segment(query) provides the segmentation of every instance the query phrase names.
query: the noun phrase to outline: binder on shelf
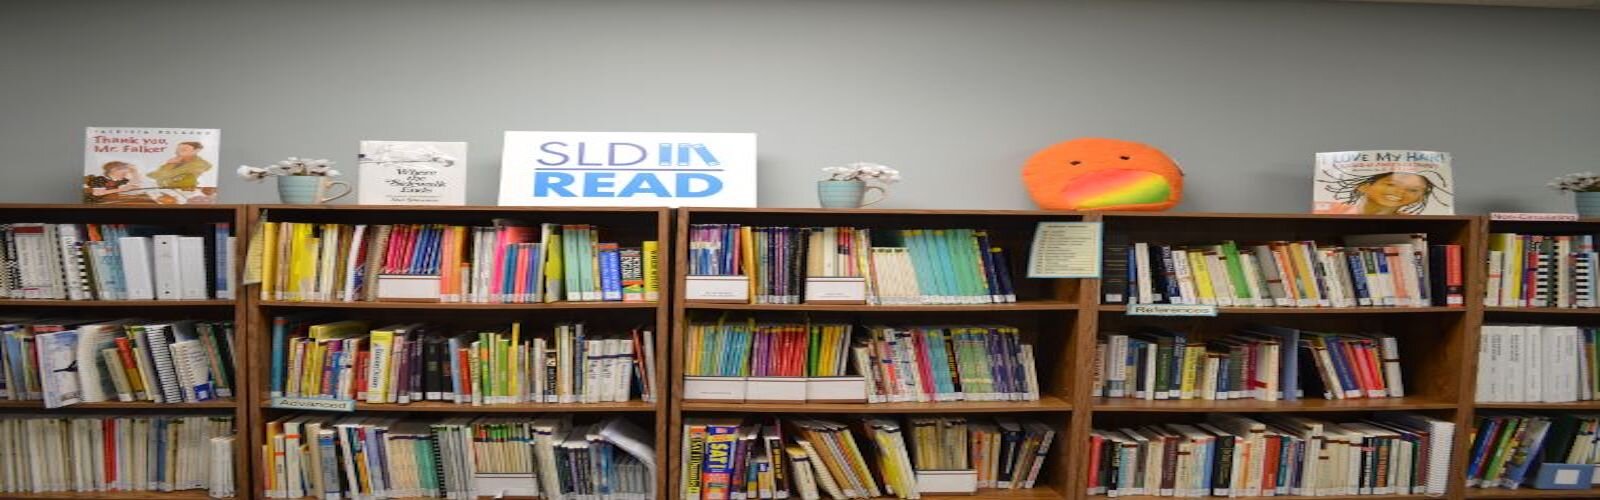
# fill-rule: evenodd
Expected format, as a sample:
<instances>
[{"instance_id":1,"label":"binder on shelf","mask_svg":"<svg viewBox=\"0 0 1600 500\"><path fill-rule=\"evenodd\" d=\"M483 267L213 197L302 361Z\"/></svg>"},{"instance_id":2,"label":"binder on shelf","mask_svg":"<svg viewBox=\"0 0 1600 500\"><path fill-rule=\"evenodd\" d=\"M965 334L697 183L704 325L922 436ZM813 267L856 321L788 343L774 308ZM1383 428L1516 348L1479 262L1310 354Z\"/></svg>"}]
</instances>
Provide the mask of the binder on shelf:
<instances>
[{"instance_id":1,"label":"binder on shelf","mask_svg":"<svg viewBox=\"0 0 1600 500\"><path fill-rule=\"evenodd\" d=\"M689 401L732 402L744 402L746 398L747 382L745 377L686 376L684 376L682 400Z\"/></svg>"},{"instance_id":2,"label":"binder on shelf","mask_svg":"<svg viewBox=\"0 0 1600 500\"><path fill-rule=\"evenodd\" d=\"M806 402L808 385L806 378L800 377L748 377L746 381L745 402Z\"/></svg>"},{"instance_id":3,"label":"binder on shelf","mask_svg":"<svg viewBox=\"0 0 1600 500\"><path fill-rule=\"evenodd\" d=\"M867 289L866 278L862 277L806 277L804 302L810 304L837 304L842 305L867 303L866 291Z\"/></svg>"},{"instance_id":4,"label":"binder on shelf","mask_svg":"<svg viewBox=\"0 0 1600 500\"><path fill-rule=\"evenodd\" d=\"M1595 473L1596 465L1588 464L1548 463L1541 464L1531 486L1536 489L1565 490L1588 489L1594 486L1597 475Z\"/></svg>"},{"instance_id":5,"label":"binder on shelf","mask_svg":"<svg viewBox=\"0 0 1600 500\"><path fill-rule=\"evenodd\" d=\"M922 494L943 495L973 495L977 493L978 483L978 475L976 470L918 470L915 472L917 491Z\"/></svg>"},{"instance_id":6,"label":"binder on shelf","mask_svg":"<svg viewBox=\"0 0 1600 500\"><path fill-rule=\"evenodd\" d=\"M685 282L685 300L689 302L710 303L747 303L749 295L749 279L745 276L687 276Z\"/></svg>"},{"instance_id":7,"label":"binder on shelf","mask_svg":"<svg viewBox=\"0 0 1600 500\"><path fill-rule=\"evenodd\" d=\"M840 376L838 377L811 377L806 379L805 388L805 401L817 403L868 403L867 386L864 376Z\"/></svg>"}]
</instances>

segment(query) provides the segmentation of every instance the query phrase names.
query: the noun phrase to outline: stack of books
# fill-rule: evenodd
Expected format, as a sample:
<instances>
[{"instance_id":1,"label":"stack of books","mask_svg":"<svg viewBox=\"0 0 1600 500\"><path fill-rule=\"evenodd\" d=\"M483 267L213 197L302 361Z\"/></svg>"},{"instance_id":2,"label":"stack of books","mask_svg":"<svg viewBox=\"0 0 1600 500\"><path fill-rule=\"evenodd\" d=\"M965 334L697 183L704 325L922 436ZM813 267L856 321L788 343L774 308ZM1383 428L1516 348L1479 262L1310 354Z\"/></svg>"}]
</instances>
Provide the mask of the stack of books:
<instances>
[{"instance_id":1,"label":"stack of books","mask_svg":"<svg viewBox=\"0 0 1600 500\"><path fill-rule=\"evenodd\" d=\"M273 319L270 396L402 404L432 401L469 405L626 402L638 394L645 402L656 399L654 333L647 328L623 332L595 332L582 323L558 324L546 333L524 332L519 322L502 329L459 331L418 323L373 327L363 320L326 321L302 316L280 316Z\"/></svg>"},{"instance_id":2,"label":"stack of books","mask_svg":"<svg viewBox=\"0 0 1600 500\"><path fill-rule=\"evenodd\" d=\"M782 304L804 303L807 278L862 278L866 283L866 303L885 305L922 304L975 304L1016 302L1016 295L1005 251L991 243L987 231L979 229L945 229L873 230L847 227L753 227L734 224L694 224L689 228L690 276L745 276L749 281L751 303Z\"/></svg>"},{"instance_id":3,"label":"stack of books","mask_svg":"<svg viewBox=\"0 0 1600 500\"><path fill-rule=\"evenodd\" d=\"M1103 333L1096 349L1096 369L1091 394L1104 397L1155 400L1180 399L1221 400L1233 399L1296 400L1308 394L1319 394L1326 399L1405 397L1398 343L1394 337L1378 334L1320 333L1266 325L1250 325L1224 337L1203 342L1186 334L1151 328L1133 334Z\"/></svg>"},{"instance_id":4,"label":"stack of books","mask_svg":"<svg viewBox=\"0 0 1600 500\"><path fill-rule=\"evenodd\" d=\"M851 346L851 357L857 372L867 377L868 402L991 401L1037 401L1040 394L1033 345L1024 342L1018 328L998 325L961 326L938 325L920 326L889 326L876 325L867 327Z\"/></svg>"},{"instance_id":5,"label":"stack of books","mask_svg":"<svg viewBox=\"0 0 1600 500\"><path fill-rule=\"evenodd\" d=\"M408 300L481 303L536 303L560 301L654 301L660 299L658 242L644 241L637 247L621 247L618 243L601 241L598 227L584 224L550 224L529 225L499 219L491 228L429 224L364 225L281 222L263 222L262 295L263 300L302 301L353 301Z\"/></svg>"},{"instance_id":6,"label":"stack of books","mask_svg":"<svg viewBox=\"0 0 1600 500\"><path fill-rule=\"evenodd\" d=\"M1579 401L1600 400L1600 372L1597 368L1600 352L1596 346L1600 339L1600 329L1592 327L1540 325L1484 325L1481 330L1478 354L1476 396L1477 402L1533 402L1556 403Z\"/></svg>"},{"instance_id":7,"label":"stack of books","mask_svg":"<svg viewBox=\"0 0 1600 500\"><path fill-rule=\"evenodd\" d=\"M1104 253L1103 302L1112 303L1213 305L1227 307L1376 307L1464 306L1461 245L1429 245L1425 234L1346 235L1342 246L1319 245L1316 241L1276 241L1241 245L1233 241L1202 245L1170 245L1146 242L1128 243L1126 236L1108 235Z\"/></svg>"},{"instance_id":8,"label":"stack of books","mask_svg":"<svg viewBox=\"0 0 1600 500\"><path fill-rule=\"evenodd\" d=\"M1593 235L1532 235L1509 233L1492 233L1489 238L1488 269L1485 300L1485 307L1532 307L1587 308L1600 307L1600 300L1596 296L1597 276L1596 266L1600 266L1600 253L1596 253Z\"/></svg>"},{"instance_id":9,"label":"stack of books","mask_svg":"<svg viewBox=\"0 0 1600 500\"><path fill-rule=\"evenodd\" d=\"M263 457L269 457L264 487L267 498L394 498L417 497L458 498L503 497L654 499L654 452L649 434L621 417L610 417L597 422L577 423L566 417L456 417L434 420L300 414L267 421Z\"/></svg>"},{"instance_id":10,"label":"stack of books","mask_svg":"<svg viewBox=\"0 0 1600 500\"><path fill-rule=\"evenodd\" d=\"M1450 421L1408 413L1379 413L1369 420L1335 423L1301 416L1274 414L1257 418L1231 414L1209 414L1204 423L1096 429L1091 432L1088 494L1113 496L1141 495L1187 497L1249 497L1283 495L1318 496L1379 495L1443 495L1446 490L1454 430Z\"/></svg>"},{"instance_id":11,"label":"stack of books","mask_svg":"<svg viewBox=\"0 0 1600 500\"><path fill-rule=\"evenodd\" d=\"M1600 464L1600 449L1595 438L1600 426L1600 415L1586 414L1539 415L1523 414L1492 414L1477 416L1473 441L1468 459L1467 477L1469 486L1484 488L1502 488L1515 489L1537 478L1539 469L1545 464L1577 464L1589 466Z\"/></svg>"},{"instance_id":12,"label":"stack of books","mask_svg":"<svg viewBox=\"0 0 1600 500\"><path fill-rule=\"evenodd\" d=\"M187 320L158 322L130 319L107 321L42 319L0 323L0 398L12 400L43 400L46 408L107 401L171 403L190 403L232 397L236 387L232 322Z\"/></svg>"},{"instance_id":13,"label":"stack of books","mask_svg":"<svg viewBox=\"0 0 1600 500\"><path fill-rule=\"evenodd\" d=\"M110 224L0 223L0 298L21 299L94 300L188 300L233 299L236 289L233 272L235 263L234 238L228 223L205 224L191 228L170 228L144 225Z\"/></svg>"},{"instance_id":14,"label":"stack of books","mask_svg":"<svg viewBox=\"0 0 1600 500\"><path fill-rule=\"evenodd\" d=\"M892 418L866 417L850 423L814 418L775 419L767 422L749 422L738 418L690 417L685 420L679 497L684 499L775 498L817 499L824 495L837 499L872 498L876 497L921 498L917 472L931 470L961 470L976 474L978 487L1012 489L1033 487L1056 432L1045 424L1004 418L970 424L965 418L908 417L904 424Z\"/></svg>"},{"instance_id":15,"label":"stack of books","mask_svg":"<svg viewBox=\"0 0 1600 500\"><path fill-rule=\"evenodd\" d=\"M107 498L117 497L104 492L158 491L163 492L204 489L233 484L234 455L213 455L212 439L234 435L233 418L225 416L0 415L0 467L0 495L52 493L100 493ZM213 467L218 462L228 467Z\"/></svg>"}]
</instances>

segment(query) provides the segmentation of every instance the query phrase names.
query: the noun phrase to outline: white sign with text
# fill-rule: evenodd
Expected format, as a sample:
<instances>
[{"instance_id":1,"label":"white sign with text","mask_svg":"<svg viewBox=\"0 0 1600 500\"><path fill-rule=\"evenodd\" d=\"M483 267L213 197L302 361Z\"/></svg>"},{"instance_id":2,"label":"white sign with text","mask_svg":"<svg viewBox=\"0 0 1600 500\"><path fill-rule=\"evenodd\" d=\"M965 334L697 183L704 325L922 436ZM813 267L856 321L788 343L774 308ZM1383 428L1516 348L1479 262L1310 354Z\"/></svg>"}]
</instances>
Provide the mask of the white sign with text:
<instances>
[{"instance_id":1,"label":"white sign with text","mask_svg":"<svg viewBox=\"0 0 1600 500\"><path fill-rule=\"evenodd\" d=\"M756 135L752 133L666 133L506 131L503 151L499 206L633 206L756 207Z\"/></svg>"}]
</instances>

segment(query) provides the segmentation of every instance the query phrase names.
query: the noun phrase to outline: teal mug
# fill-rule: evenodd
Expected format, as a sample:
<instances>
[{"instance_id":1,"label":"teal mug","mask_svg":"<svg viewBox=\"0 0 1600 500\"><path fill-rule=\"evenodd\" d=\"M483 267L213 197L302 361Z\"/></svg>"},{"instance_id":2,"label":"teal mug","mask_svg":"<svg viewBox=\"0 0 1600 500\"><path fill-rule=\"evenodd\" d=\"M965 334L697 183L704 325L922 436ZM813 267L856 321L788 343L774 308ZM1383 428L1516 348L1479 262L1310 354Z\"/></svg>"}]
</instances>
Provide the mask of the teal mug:
<instances>
[{"instance_id":1,"label":"teal mug","mask_svg":"<svg viewBox=\"0 0 1600 500\"><path fill-rule=\"evenodd\" d=\"M819 203L822 208L859 208L878 203L886 199L886 192L883 188L876 186L867 187L864 181L854 180L820 180L817 186ZM879 195L877 199L867 203L863 203L866 192L877 189Z\"/></svg>"},{"instance_id":2,"label":"teal mug","mask_svg":"<svg viewBox=\"0 0 1600 500\"><path fill-rule=\"evenodd\" d=\"M281 202L287 204L320 204L335 200L351 193L352 189L349 184L342 182L330 181L327 176L292 175L278 177L278 189ZM339 187L343 186L343 192L333 196L325 196L330 187Z\"/></svg>"}]
</instances>

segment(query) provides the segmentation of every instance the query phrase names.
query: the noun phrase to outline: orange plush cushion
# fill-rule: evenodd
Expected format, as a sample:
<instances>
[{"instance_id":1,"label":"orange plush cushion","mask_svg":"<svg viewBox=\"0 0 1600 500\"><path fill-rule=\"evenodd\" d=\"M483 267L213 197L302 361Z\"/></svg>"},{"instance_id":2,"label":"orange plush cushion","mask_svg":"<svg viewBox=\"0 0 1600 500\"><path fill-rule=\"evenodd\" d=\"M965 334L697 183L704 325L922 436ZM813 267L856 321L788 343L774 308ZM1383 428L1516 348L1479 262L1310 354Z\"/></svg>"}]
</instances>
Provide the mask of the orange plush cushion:
<instances>
[{"instance_id":1,"label":"orange plush cushion","mask_svg":"<svg viewBox=\"0 0 1600 500\"><path fill-rule=\"evenodd\" d=\"M1052 145L1036 153L1025 163L1022 173L1023 181L1032 198L1041 208L1061 210L1123 210L1156 211L1170 209L1182 199L1183 173L1174 161L1158 150L1142 143L1106 138L1078 138Z\"/></svg>"}]
</instances>

